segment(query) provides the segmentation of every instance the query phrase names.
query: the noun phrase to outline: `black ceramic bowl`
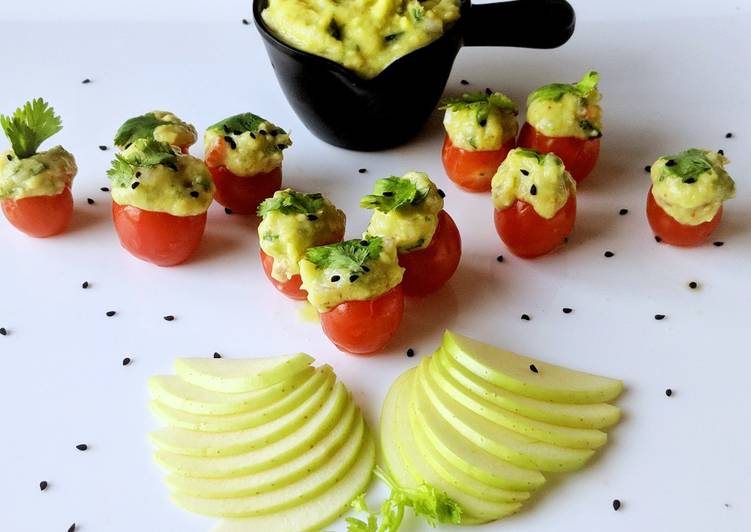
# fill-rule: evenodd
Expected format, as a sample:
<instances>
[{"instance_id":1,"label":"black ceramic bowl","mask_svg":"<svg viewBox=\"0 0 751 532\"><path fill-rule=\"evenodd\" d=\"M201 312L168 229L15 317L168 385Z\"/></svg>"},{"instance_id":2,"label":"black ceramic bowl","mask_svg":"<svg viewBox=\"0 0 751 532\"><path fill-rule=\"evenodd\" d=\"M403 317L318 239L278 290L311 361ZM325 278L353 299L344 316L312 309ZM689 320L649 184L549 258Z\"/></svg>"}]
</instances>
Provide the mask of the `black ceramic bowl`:
<instances>
[{"instance_id":1,"label":"black ceramic bowl","mask_svg":"<svg viewBox=\"0 0 751 532\"><path fill-rule=\"evenodd\" d=\"M253 0L253 15L279 82L286 97L301 120L317 137L333 145L360 151L380 150L400 145L415 136L437 105L446 83L454 60L461 46L509 46L535 48L554 48L566 42L574 31L575 17L573 8L564 0L520 0L492 4L472 5L470 0L462 0L461 17L437 40L396 60L373 79L364 79L354 72L331 60L290 47L276 37L263 21L261 14L269 0Z\"/></svg>"}]
</instances>

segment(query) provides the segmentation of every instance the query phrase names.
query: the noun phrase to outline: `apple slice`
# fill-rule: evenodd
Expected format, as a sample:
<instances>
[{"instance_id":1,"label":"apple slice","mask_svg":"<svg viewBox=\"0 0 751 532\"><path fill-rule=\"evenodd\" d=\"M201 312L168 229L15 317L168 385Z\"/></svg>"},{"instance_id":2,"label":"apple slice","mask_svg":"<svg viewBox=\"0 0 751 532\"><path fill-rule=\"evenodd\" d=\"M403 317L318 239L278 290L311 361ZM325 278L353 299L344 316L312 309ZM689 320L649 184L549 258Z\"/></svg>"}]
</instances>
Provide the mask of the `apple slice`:
<instances>
[{"instance_id":1,"label":"apple slice","mask_svg":"<svg viewBox=\"0 0 751 532\"><path fill-rule=\"evenodd\" d=\"M493 454L518 466L541 471L571 471L582 467L593 454L592 450L565 448L538 441L507 429L490 421L458 403L444 392L441 388L431 383L426 374L426 365L422 364L417 368L416 385L416 407L420 410L426 410L426 402L432 405L446 421L445 430L452 429L457 431L469 440Z\"/></svg>"},{"instance_id":2,"label":"apple slice","mask_svg":"<svg viewBox=\"0 0 751 532\"><path fill-rule=\"evenodd\" d=\"M607 433L594 429L581 429L559 426L535 420L521 416L487 401L470 392L450 377L431 356L423 359L421 364L425 365L424 375L426 380L432 388L440 387L447 395L468 409L492 422L518 433L540 441L564 447L587 449L596 449L607 443Z\"/></svg>"},{"instance_id":3,"label":"apple slice","mask_svg":"<svg viewBox=\"0 0 751 532\"><path fill-rule=\"evenodd\" d=\"M611 427L620 420L620 408L606 403L586 404L569 404L548 402L522 396L508 391L482 379L466 369L450 356L445 353L444 349L439 349L433 358L435 362L440 364L445 372L459 384L476 395L507 410L529 418L553 424L575 428L591 428L598 429Z\"/></svg>"},{"instance_id":4,"label":"apple slice","mask_svg":"<svg viewBox=\"0 0 751 532\"><path fill-rule=\"evenodd\" d=\"M151 433L151 440L159 449L181 454L196 456L218 456L238 454L265 446L288 435L304 424L317 410L326 408L327 403L333 408L340 402L344 402L347 397L347 391L341 383L334 384L334 377L307 399L299 408L267 424L239 431L216 433L206 433L170 427L159 429Z\"/></svg>"},{"instance_id":5,"label":"apple slice","mask_svg":"<svg viewBox=\"0 0 751 532\"><path fill-rule=\"evenodd\" d=\"M206 389L190 383L177 376L172 375L154 376L149 379L149 387L153 398L165 405L187 412L202 415L227 415L261 408L282 399L289 393L300 386L313 376L314 371L313 367L307 367L287 380L254 391L241 393L224 393Z\"/></svg>"},{"instance_id":6,"label":"apple slice","mask_svg":"<svg viewBox=\"0 0 751 532\"><path fill-rule=\"evenodd\" d=\"M201 387L220 392L231 393L247 392L266 387L290 378L310 365L314 359L309 355L301 353L291 355L245 359L209 358L177 358L174 365L176 373L186 381Z\"/></svg>"},{"instance_id":7,"label":"apple slice","mask_svg":"<svg viewBox=\"0 0 751 532\"><path fill-rule=\"evenodd\" d=\"M364 420L358 409L347 409L347 414L341 418L335 427L310 449L287 462L263 471L244 476L229 478L200 478L171 474L166 477L166 484L174 491L181 494L213 498L244 496L265 492L285 486L301 478L327 461L343 444L351 435L355 435L364 431Z\"/></svg>"},{"instance_id":8,"label":"apple slice","mask_svg":"<svg viewBox=\"0 0 751 532\"><path fill-rule=\"evenodd\" d=\"M443 347L449 355L474 374L502 388L521 395L547 401L570 403L598 403L613 400L622 392L623 385L622 381L571 370L507 351L446 330L443 340ZM530 370L531 364L536 368L536 372Z\"/></svg>"},{"instance_id":9,"label":"apple slice","mask_svg":"<svg viewBox=\"0 0 751 532\"><path fill-rule=\"evenodd\" d=\"M371 444L372 436L361 431L350 435L344 445L339 448L332 457L319 468L309 472L299 480L277 489L252 495L226 498L206 498L174 493L171 499L179 506L197 514L225 517L249 517L278 511L303 502L326 490L340 479L351 467L359 456L361 447Z\"/></svg>"},{"instance_id":10,"label":"apple slice","mask_svg":"<svg viewBox=\"0 0 751 532\"><path fill-rule=\"evenodd\" d=\"M353 466L344 474L327 490L306 501L275 513L242 519L234 519L223 521L214 532L262 532L291 531L300 532L319 531L350 509L350 502L368 488L375 463L375 446L369 437L366 445L362 447L360 454Z\"/></svg>"},{"instance_id":11,"label":"apple slice","mask_svg":"<svg viewBox=\"0 0 751 532\"><path fill-rule=\"evenodd\" d=\"M160 419L172 427L205 432L221 432L241 430L258 426L270 422L291 411L298 407L333 376L333 372L330 366L323 366L315 370L314 376L295 389L290 391L285 397L265 407L235 414L217 415L202 415L185 412L166 405L157 400L151 402L150 407L153 413Z\"/></svg>"},{"instance_id":12,"label":"apple slice","mask_svg":"<svg viewBox=\"0 0 751 532\"><path fill-rule=\"evenodd\" d=\"M380 421L380 440L382 457L384 464L397 485L403 488L416 488L419 484L415 478L409 473L407 466L397 446L397 437L395 415L397 402L400 398L402 389L409 383L411 384L412 369L403 373L394 381L389 389L382 405Z\"/></svg>"},{"instance_id":13,"label":"apple slice","mask_svg":"<svg viewBox=\"0 0 751 532\"><path fill-rule=\"evenodd\" d=\"M307 423L287 437L272 443L265 447L237 455L214 457L201 457L182 455L164 451L157 451L154 455L156 462L173 473L203 478L234 478L267 470L286 463L312 448L330 431L337 427L341 418L352 416L355 409L354 403L346 397L340 397L333 403L328 403L313 415Z\"/></svg>"}]
</instances>

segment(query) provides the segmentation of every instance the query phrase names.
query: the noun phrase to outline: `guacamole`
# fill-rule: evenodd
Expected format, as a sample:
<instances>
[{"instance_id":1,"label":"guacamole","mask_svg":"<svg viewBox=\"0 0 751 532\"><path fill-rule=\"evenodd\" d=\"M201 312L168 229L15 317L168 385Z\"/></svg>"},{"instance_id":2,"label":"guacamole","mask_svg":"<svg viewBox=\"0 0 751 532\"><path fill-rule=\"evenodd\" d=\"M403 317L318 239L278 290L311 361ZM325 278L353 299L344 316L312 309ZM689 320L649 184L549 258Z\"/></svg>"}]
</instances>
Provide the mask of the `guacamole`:
<instances>
[{"instance_id":1,"label":"guacamole","mask_svg":"<svg viewBox=\"0 0 751 532\"><path fill-rule=\"evenodd\" d=\"M39 152L22 159L18 158L11 149L0 153L0 200L10 199L17 200L29 197L40 196L52 196L60 194L66 186L70 186L78 170L73 155L60 146L56 146L47 151Z\"/></svg>"},{"instance_id":2,"label":"guacamole","mask_svg":"<svg viewBox=\"0 0 751 532\"><path fill-rule=\"evenodd\" d=\"M517 148L510 152L492 179L492 195L494 206L498 211L508 208L518 199L531 205L537 214L546 219L552 218L567 202L571 194L575 194L576 184L560 159L553 153L543 154L529 149Z\"/></svg>"},{"instance_id":3,"label":"guacamole","mask_svg":"<svg viewBox=\"0 0 751 532\"><path fill-rule=\"evenodd\" d=\"M374 210L365 235L385 237L392 240L399 253L403 253L419 249L423 249L429 245L436 230L438 222L438 214L443 208L443 199L435 185L424 172L409 172L401 177L393 176L375 181L373 193L362 198L360 203L361 207Z\"/></svg>"},{"instance_id":4,"label":"guacamole","mask_svg":"<svg viewBox=\"0 0 751 532\"><path fill-rule=\"evenodd\" d=\"M113 143L120 149L125 149L136 140L140 138L149 138L182 148L187 148L197 141L197 133L195 127L183 121L172 113L163 111L153 111L142 115L128 119L118 130Z\"/></svg>"},{"instance_id":5,"label":"guacamole","mask_svg":"<svg viewBox=\"0 0 751 532\"><path fill-rule=\"evenodd\" d=\"M711 151L699 149L689 149L677 154L661 157L651 166L652 194L658 205L675 220L685 225L697 225L712 220L719 210L724 200L735 197L735 183L723 167L730 161L724 155Z\"/></svg>"},{"instance_id":6,"label":"guacamole","mask_svg":"<svg viewBox=\"0 0 751 532\"><path fill-rule=\"evenodd\" d=\"M301 288L307 291L309 301L320 313L327 312L344 301L364 301L374 299L384 294L401 283L404 271L398 264L396 247L390 239L366 236L363 240L351 240L336 244L310 248L299 265L302 282Z\"/></svg>"},{"instance_id":7,"label":"guacamole","mask_svg":"<svg viewBox=\"0 0 751 532\"><path fill-rule=\"evenodd\" d=\"M108 172L112 185L112 198L117 204L134 206L144 210L168 213L175 216L190 216L204 214L212 202L215 188L209 171L203 161L189 155L182 154L165 142L159 142L151 138L144 138L134 141L127 149L116 155Z\"/></svg>"},{"instance_id":8,"label":"guacamole","mask_svg":"<svg viewBox=\"0 0 751 532\"><path fill-rule=\"evenodd\" d=\"M455 21L460 17L460 0L269 0L268 7L261 13L264 22L278 38L293 47L337 62L367 79L375 77L393 61L437 39Z\"/></svg>"},{"instance_id":9,"label":"guacamole","mask_svg":"<svg viewBox=\"0 0 751 532\"><path fill-rule=\"evenodd\" d=\"M528 96L526 121L539 132L549 137L573 137L583 139L598 138L602 136L601 109L599 103L601 96L597 88L599 77L598 73L590 71L578 82L573 84L562 84L558 83L542 86Z\"/></svg>"},{"instance_id":10,"label":"guacamole","mask_svg":"<svg viewBox=\"0 0 751 532\"><path fill-rule=\"evenodd\" d=\"M305 194L288 189L275 192L273 197L264 200L259 207L258 214L262 219L258 227L260 246L264 253L274 258L272 277L281 282L287 282L295 275L300 273L299 262L304 256L308 248L341 240L344 234L346 218L345 214L319 193Z\"/></svg>"},{"instance_id":11,"label":"guacamole","mask_svg":"<svg viewBox=\"0 0 751 532\"><path fill-rule=\"evenodd\" d=\"M263 173L268 173L282 164L284 150L292 144L290 137L285 131L272 123L252 113L245 113L232 116L209 127L205 133L204 146L207 163L213 166L224 166L236 176L248 177Z\"/></svg>"},{"instance_id":12,"label":"guacamole","mask_svg":"<svg viewBox=\"0 0 751 532\"><path fill-rule=\"evenodd\" d=\"M443 122L446 132L455 147L471 151L489 151L498 150L507 142L516 137L518 130L518 124L516 118L518 114L518 108L512 100L502 93L488 91L484 93L477 93L465 94L459 98L445 100L439 108L445 110Z\"/></svg>"}]
</instances>

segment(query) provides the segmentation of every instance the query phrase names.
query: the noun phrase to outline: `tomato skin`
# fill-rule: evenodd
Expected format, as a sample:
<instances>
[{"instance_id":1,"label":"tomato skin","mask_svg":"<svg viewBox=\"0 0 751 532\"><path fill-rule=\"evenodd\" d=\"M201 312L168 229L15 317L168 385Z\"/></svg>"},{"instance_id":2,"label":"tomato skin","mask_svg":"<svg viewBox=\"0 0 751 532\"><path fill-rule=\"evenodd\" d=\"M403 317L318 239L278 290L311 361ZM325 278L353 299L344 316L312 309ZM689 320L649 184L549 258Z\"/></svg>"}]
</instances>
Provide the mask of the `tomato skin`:
<instances>
[{"instance_id":1,"label":"tomato skin","mask_svg":"<svg viewBox=\"0 0 751 532\"><path fill-rule=\"evenodd\" d=\"M458 229L454 221L449 214L442 210L438 215L438 225L430 243L426 248L399 254L398 259L401 266L405 268L402 284L405 294L409 296L425 296L440 289L452 276L457 269L461 256L461 237Z\"/></svg>"},{"instance_id":2,"label":"tomato skin","mask_svg":"<svg viewBox=\"0 0 751 532\"><path fill-rule=\"evenodd\" d=\"M282 178L281 166L267 173L260 173L249 177L237 176L223 166L209 167L216 187L214 199L220 204L237 214L256 214L257 209L261 202L270 197L281 188Z\"/></svg>"},{"instance_id":3,"label":"tomato skin","mask_svg":"<svg viewBox=\"0 0 751 532\"><path fill-rule=\"evenodd\" d=\"M191 257L198 247L204 232L207 217L207 213L191 216L175 216L167 213L144 210L134 206L119 204L113 200L112 205L113 220L122 246L133 255L142 260L164 267L181 264Z\"/></svg>"},{"instance_id":4,"label":"tomato skin","mask_svg":"<svg viewBox=\"0 0 751 532\"><path fill-rule=\"evenodd\" d=\"M516 147L516 142L515 138L510 139L497 150L483 150L471 151L454 146L448 134L446 133L442 150L442 161L446 172L449 178L462 189L472 192L486 192L491 190L491 182L492 178L510 150Z\"/></svg>"},{"instance_id":5,"label":"tomato skin","mask_svg":"<svg viewBox=\"0 0 751 532\"><path fill-rule=\"evenodd\" d=\"M182 145L184 146L179 146L179 148L182 154L189 154L189 145Z\"/></svg>"},{"instance_id":6,"label":"tomato skin","mask_svg":"<svg viewBox=\"0 0 751 532\"><path fill-rule=\"evenodd\" d=\"M575 195L571 194L566 204L550 219L546 219L537 214L531 204L518 199L506 209L494 211L494 220L496 229L501 239L512 253L523 258L532 258L546 254L562 244L573 228L576 216L576 200Z\"/></svg>"},{"instance_id":7,"label":"tomato skin","mask_svg":"<svg viewBox=\"0 0 751 532\"><path fill-rule=\"evenodd\" d=\"M278 290L288 297L295 300L305 300L307 297L307 292L300 288L302 282L300 274L293 275L287 282L280 282L272 276L272 272L274 261L274 257L270 256L261 249L259 250L263 268L266 275L273 285Z\"/></svg>"},{"instance_id":8,"label":"tomato skin","mask_svg":"<svg viewBox=\"0 0 751 532\"><path fill-rule=\"evenodd\" d=\"M721 221L723 211L722 206L711 220L697 225L688 225L680 223L662 209L653 196L651 186L648 193L646 208L647 218L654 234L660 237L663 242L676 246L691 247L700 245L706 241Z\"/></svg>"},{"instance_id":9,"label":"tomato skin","mask_svg":"<svg viewBox=\"0 0 751 532\"><path fill-rule=\"evenodd\" d=\"M9 222L18 229L31 237L44 238L56 235L65 231L71 221L73 213L73 200L70 187L66 186L61 193L51 196L34 196L16 200L8 199L2 201L2 210Z\"/></svg>"},{"instance_id":10,"label":"tomato skin","mask_svg":"<svg viewBox=\"0 0 751 532\"><path fill-rule=\"evenodd\" d=\"M586 139L581 139L574 137L549 137L539 132L530 124L525 122L521 130L518 141L518 146L537 150L542 153L554 152L563 162L565 167L578 184L590 174L597 162L600 150L600 138Z\"/></svg>"},{"instance_id":11,"label":"tomato skin","mask_svg":"<svg viewBox=\"0 0 751 532\"><path fill-rule=\"evenodd\" d=\"M328 338L342 351L358 355L371 354L380 350L386 345L398 328L402 320L404 305L404 294L401 284L373 299L365 301L350 301L341 303L332 309L320 315L322 329Z\"/></svg>"}]
</instances>

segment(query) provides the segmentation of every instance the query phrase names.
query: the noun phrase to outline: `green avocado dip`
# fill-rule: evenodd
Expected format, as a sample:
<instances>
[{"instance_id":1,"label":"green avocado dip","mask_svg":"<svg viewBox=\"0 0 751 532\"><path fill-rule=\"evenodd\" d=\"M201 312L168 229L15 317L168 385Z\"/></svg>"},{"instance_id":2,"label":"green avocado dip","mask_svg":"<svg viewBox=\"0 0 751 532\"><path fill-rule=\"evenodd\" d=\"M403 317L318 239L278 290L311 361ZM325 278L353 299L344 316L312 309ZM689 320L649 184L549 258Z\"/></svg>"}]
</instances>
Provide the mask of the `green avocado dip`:
<instances>
[{"instance_id":1,"label":"green avocado dip","mask_svg":"<svg viewBox=\"0 0 751 532\"><path fill-rule=\"evenodd\" d=\"M429 245L438 225L438 214L443 208L443 199L434 183L423 172L409 172L401 177L394 176L377 180L374 186L373 193L362 198L360 204L361 208L372 209L373 213L365 235L385 237L392 240L400 253L423 249Z\"/></svg>"},{"instance_id":2,"label":"green avocado dip","mask_svg":"<svg viewBox=\"0 0 751 532\"><path fill-rule=\"evenodd\" d=\"M264 253L274 258L272 277L281 282L287 282L295 275L300 273L299 262L304 256L308 248L330 243L341 239L344 235L346 218L344 213L338 209L320 193L306 194L289 189L276 191L273 197L263 201L259 207L258 214L262 219L258 227L260 246Z\"/></svg>"},{"instance_id":3,"label":"green avocado dip","mask_svg":"<svg viewBox=\"0 0 751 532\"><path fill-rule=\"evenodd\" d=\"M226 168L236 176L247 177L270 172L282 164L284 150L292 144L289 134L274 124L252 113L241 113L227 118L209 127L204 135L204 151L206 161L212 168L222 166Z\"/></svg>"},{"instance_id":4,"label":"green avocado dip","mask_svg":"<svg viewBox=\"0 0 751 532\"><path fill-rule=\"evenodd\" d=\"M164 111L153 111L143 115L131 118L125 121L115 134L114 145L120 149L124 149L131 145L135 140L142 138L149 138L175 146L186 149L197 141L197 133L194 126L183 121L172 113Z\"/></svg>"},{"instance_id":5,"label":"green avocado dip","mask_svg":"<svg viewBox=\"0 0 751 532\"><path fill-rule=\"evenodd\" d=\"M299 265L302 282L301 288L307 291L309 302L321 313L326 312L346 301L365 301L377 298L401 283L404 271L398 264L396 245L389 239L365 236L362 240L350 240L335 244L309 248Z\"/></svg>"},{"instance_id":6,"label":"green avocado dip","mask_svg":"<svg viewBox=\"0 0 751 532\"><path fill-rule=\"evenodd\" d=\"M517 148L510 151L492 179L492 197L495 209L503 210L509 207L518 199L531 205L537 214L546 219L551 219L567 202L571 194L575 194L576 184L560 159L554 153L542 154L531 149Z\"/></svg>"},{"instance_id":7,"label":"green avocado dip","mask_svg":"<svg viewBox=\"0 0 751 532\"><path fill-rule=\"evenodd\" d=\"M208 168L201 160L189 155L184 155L167 143L157 141L152 138L142 138L135 141L126 149L116 155L107 173L112 183L111 191L113 200L120 205L130 205L144 210L167 213L176 216L193 216L205 213L212 202L215 188Z\"/></svg>"},{"instance_id":8,"label":"green avocado dip","mask_svg":"<svg viewBox=\"0 0 751 532\"><path fill-rule=\"evenodd\" d=\"M698 225L712 220L718 212L724 201L735 197L735 183L723 167L730 161L723 154L712 151L692 148L677 154L661 157L651 166L652 194L656 202L664 211L681 224L688 225Z\"/></svg>"},{"instance_id":9,"label":"green avocado dip","mask_svg":"<svg viewBox=\"0 0 751 532\"><path fill-rule=\"evenodd\" d=\"M439 108L446 111L443 120L443 124L453 146L470 151L487 151L498 150L507 142L516 137L518 130L518 124L516 118L518 111L517 105L507 96L499 92L488 92L483 92L465 94L460 97L445 100Z\"/></svg>"},{"instance_id":10,"label":"green avocado dip","mask_svg":"<svg viewBox=\"0 0 751 532\"><path fill-rule=\"evenodd\" d=\"M278 38L294 48L324 57L340 64L367 79L375 77L393 61L437 39L455 21L460 17L460 0L269 0L268 7L261 12L264 22Z\"/></svg>"},{"instance_id":11,"label":"green avocado dip","mask_svg":"<svg viewBox=\"0 0 751 532\"><path fill-rule=\"evenodd\" d=\"M601 108L599 104L601 96L597 88L599 77L598 72L590 71L584 75L580 81L572 84L557 83L546 85L537 89L528 96L526 121L539 132L548 137L572 137L586 139L598 138L602 136Z\"/></svg>"}]
</instances>

